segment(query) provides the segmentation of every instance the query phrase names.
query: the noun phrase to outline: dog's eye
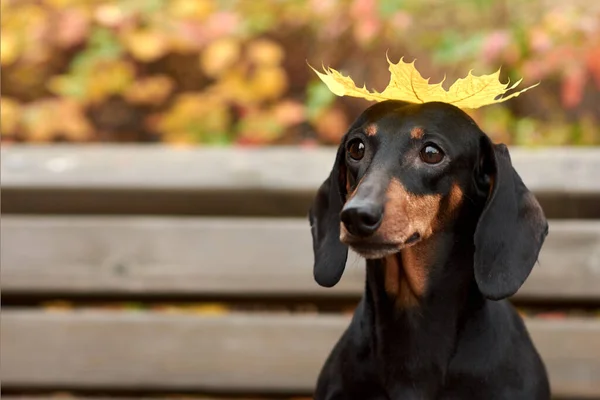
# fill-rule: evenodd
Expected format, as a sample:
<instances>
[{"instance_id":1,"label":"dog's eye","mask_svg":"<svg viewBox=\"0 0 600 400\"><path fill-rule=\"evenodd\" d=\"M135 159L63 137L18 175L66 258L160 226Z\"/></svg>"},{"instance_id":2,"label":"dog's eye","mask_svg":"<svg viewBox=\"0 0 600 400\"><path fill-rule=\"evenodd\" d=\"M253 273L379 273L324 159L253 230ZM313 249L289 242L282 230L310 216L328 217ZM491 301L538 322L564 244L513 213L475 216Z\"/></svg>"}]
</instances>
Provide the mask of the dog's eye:
<instances>
[{"instance_id":1,"label":"dog's eye","mask_svg":"<svg viewBox=\"0 0 600 400\"><path fill-rule=\"evenodd\" d=\"M347 148L347 152L348 154L352 159L357 161L362 159L364 157L365 147L365 146L362 140L358 139L353 139L348 143Z\"/></svg>"},{"instance_id":2,"label":"dog's eye","mask_svg":"<svg viewBox=\"0 0 600 400\"><path fill-rule=\"evenodd\" d=\"M444 153L440 148L433 144L427 144L421 149L420 153L420 157L423 162L430 164L436 164L442 161L444 157Z\"/></svg>"}]
</instances>

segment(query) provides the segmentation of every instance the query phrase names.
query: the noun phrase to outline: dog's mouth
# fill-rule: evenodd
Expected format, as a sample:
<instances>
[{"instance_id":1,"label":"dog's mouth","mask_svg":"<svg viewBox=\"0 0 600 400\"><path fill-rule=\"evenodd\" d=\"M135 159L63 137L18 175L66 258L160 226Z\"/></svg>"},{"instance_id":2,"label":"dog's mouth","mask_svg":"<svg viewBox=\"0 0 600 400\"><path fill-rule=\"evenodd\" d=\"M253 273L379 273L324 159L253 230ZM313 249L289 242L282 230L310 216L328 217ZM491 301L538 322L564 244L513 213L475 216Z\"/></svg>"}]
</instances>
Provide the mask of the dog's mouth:
<instances>
[{"instance_id":1,"label":"dog's mouth","mask_svg":"<svg viewBox=\"0 0 600 400\"><path fill-rule=\"evenodd\" d=\"M361 239L345 236L342 241L346 244L353 250L361 256L367 259L375 259L382 258L388 255L396 253L405 248L417 243L421 238L419 233L416 232L403 242L386 242L374 239Z\"/></svg>"}]
</instances>

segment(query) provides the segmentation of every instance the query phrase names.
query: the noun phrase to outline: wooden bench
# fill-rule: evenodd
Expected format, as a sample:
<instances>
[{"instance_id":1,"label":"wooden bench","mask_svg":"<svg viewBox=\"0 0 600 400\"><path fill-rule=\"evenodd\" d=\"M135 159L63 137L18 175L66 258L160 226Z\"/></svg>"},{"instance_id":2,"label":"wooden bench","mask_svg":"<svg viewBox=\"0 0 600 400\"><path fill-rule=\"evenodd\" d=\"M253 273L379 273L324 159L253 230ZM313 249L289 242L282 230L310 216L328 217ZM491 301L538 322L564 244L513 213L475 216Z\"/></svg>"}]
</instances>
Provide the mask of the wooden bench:
<instances>
[{"instance_id":1,"label":"wooden bench","mask_svg":"<svg viewBox=\"0 0 600 400\"><path fill-rule=\"evenodd\" d=\"M364 265L351 253L343 280L333 289L320 288L312 279L312 254L306 210L316 188L329 173L335 149L263 149L245 150L166 148L158 146L6 147L1 149L3 215L1 224L0 275L3 307L0 323L0 367L3 393L12 396L48 396L57 391L68 391L78 396L168 396L178 392L190 396L283 398L310 395L319 369L347 323L364 285ZM513 161L527 185L539 196L550 219L550 234L540 257L540 262L513 301L524 310L529 330L547 365L555 398L600 398L600 196L600 151L587 149L513 150Z\"/></svg>"}]
</instances>

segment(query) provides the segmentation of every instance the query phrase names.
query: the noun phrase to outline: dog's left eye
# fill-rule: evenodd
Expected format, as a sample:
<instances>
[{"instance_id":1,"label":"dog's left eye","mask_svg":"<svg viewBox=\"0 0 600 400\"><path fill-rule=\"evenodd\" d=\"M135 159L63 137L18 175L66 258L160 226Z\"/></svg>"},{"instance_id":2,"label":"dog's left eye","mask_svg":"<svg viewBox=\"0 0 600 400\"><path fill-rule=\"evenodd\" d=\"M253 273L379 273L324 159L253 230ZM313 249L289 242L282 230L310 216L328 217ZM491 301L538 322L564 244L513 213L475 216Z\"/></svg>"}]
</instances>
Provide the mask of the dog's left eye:
<instances>
[{"instance_id":1,"label":"dog's left eye","mask_svg":"<svg viewBox=\"0 0 600 400\"><path fill-rule=\"evenodd\" d=\"M358 139L354 139L349 142L347 147L347 151L349 155L352 159L357 161L361 160L364 156L365 148L365 146L362 140Z\"/></svg>"},{"instance_id":2,"label":"dog's left eye","mask_svg":"<svg viewBox=\"0 0 600 400\"><path fill-rule=\"evenodd\" d=\"M421 149L420 153L420 157L423 162L430 164L436 164L442 161L444 154L442 150L437 146L433 144L427 144Z\"/></svg>"}]
</instances>

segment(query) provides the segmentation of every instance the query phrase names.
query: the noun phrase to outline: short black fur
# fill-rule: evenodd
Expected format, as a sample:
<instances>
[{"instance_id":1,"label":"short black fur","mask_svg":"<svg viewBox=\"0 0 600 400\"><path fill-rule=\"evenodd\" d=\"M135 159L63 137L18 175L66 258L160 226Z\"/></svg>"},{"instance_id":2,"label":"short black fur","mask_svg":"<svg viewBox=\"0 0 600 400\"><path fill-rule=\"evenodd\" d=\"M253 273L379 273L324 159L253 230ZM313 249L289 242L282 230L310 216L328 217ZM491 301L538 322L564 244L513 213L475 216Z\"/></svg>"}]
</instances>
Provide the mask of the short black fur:
<instances>
[{"instance_id":1,"label":"short black fur","mask_svg":"<svg viewBox=\"0 0 600 400\"><path fill-rule=\"evenodd\" d=\"M526 279L534 265L548 231L547 222L539 205L513 168L506 146L494 144L464 112L444 103L411 104L389 101L371 106L356 120L342 140L330 175L320 188L309 213L315 258L314 275L320 285L330 287L340 281L349 248L340 241L340 215L347 198L346 183L387 185L389 179L397 179L410 193L419 196L440 194L445 202L451 186L459 184L465 200L451 220L446 221L429 240L435 250L429 262L426 286L415 307L398 307L396 300L385 288L385 269L383 259L371 258L366 261L367 276L364 294L347 329L330 354L319 376L314 396L315 400L352 399L484 399L489 400L550 399L550 393L546 370L519 315L506 298L516 292ZM414 164L422 142L432 140L444 148L450 161L435 168ZM368 145L364 163L355 165L346 158L346 142L358 134ZM377 125L375 137L368 137L361 132L368 123ZM409 133L416 126L427 132L422 139L411 139ZM376 201L387 202L385 196L377 195ZM401 256L391 255L402 265Z\"/></svg>"}]
</instances>

